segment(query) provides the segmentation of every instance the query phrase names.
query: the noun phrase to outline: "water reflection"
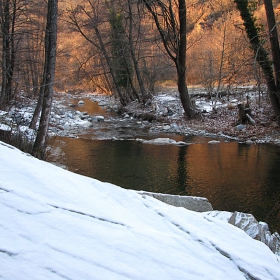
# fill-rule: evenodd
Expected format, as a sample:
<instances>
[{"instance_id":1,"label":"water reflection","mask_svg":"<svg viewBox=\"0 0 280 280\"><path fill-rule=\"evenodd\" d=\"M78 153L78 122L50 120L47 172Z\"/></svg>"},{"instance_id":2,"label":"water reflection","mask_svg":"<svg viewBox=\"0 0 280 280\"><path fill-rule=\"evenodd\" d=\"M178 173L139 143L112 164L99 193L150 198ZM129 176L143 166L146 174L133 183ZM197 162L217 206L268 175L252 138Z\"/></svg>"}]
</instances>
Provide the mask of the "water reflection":
<instances>
[{"instance_id":1,"label":"water reflection","mask_svg":"<svg viewBox=\"0 0 280 280\"><path fill-rule=\"evenodd\" d=\"M247 145L234 142L212 145L205 143L200 143L182 147L170 145L153 145L145 144L134 141L103 141L84 139L71 139L57 137L53 145L52 154L48 160L58 162L67 166L69 170L74 172L118 185L124 188L174 194L200 196L207 197L215 209L231 211L239 211L251 213L259 220L268 222L272 230L280 230L280 169L280 148L272 145ZM193 142L198 142L194 137Z\"/></svg>"},{"instance_id":2,"label":"water reflection","mask_svg":"<svg viewBox=\"0 0 280 280\"><path fill-rule=\"evenodd\" d=\"M94 102L92 101L88 98L84 98L81 100L85 103L81 104L78 104L78 101L80 101L80 99L75 100L71 100L71 103L77 107L72 108L81 112L86 112L90 115L106 115L107 111L106 109L98 105L98 102Z\"/></svg>"},{"instance_id":3,"label":"water reflection","mask_svg":"<svg viewBox=\"0 0 280 280\"><path fill-rule=\"evenodd\" d=\"M279 209L274 209L273 213L269 214L273 208L280 199L280 179L279 168L280 164L279 147L275 147L268 145L254 145L250 146L236 143L223 143L214 146L200 145L191 145L188 154L188 164L193 167L189 169L189 176L194 179L189 190L189 194L196 195L200 194L209 198L214 208L219 209L225 209L229 211L237 210L252 213L260 220L274 219L279 231ZM278 165L278 172L276 167Z\"/></svg>"}]
</instances>

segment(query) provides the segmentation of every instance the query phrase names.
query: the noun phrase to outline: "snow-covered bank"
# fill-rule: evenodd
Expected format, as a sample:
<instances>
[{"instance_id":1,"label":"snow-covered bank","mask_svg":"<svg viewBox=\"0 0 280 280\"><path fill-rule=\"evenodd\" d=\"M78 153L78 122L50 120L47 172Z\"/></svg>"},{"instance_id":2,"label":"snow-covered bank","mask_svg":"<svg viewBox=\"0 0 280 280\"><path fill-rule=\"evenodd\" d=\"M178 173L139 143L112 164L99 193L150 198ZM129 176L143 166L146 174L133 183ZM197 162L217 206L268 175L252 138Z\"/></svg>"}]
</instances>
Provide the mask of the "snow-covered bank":
<instances>
[{"instance_id":1,"label":"snow-covered bank","mask_svg":"<svg viewBox=\"0 0 280 280\"><path fill-rule=\"evenodd\" d=\"M165 204L149 196L142 196L134 191L125 190L114 185L75 174L29 156L12 147L0 142L0 193L1 197L0 244L0 278L5 280L44 279L141 279L145 280L152 279L216 279L280 279L280 264L275 255L262 243L251 238L243 231L225 222L213 217Z\"/></svg>"}]
</instances>

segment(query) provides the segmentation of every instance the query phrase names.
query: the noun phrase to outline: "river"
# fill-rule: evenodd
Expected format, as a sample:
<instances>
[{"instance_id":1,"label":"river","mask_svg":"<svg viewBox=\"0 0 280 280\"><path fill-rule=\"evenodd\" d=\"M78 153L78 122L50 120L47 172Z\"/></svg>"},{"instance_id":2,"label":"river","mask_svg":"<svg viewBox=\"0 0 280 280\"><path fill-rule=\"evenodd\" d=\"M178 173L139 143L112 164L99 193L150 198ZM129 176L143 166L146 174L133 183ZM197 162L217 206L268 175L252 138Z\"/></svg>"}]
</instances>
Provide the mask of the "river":
<instances>
[{"instance_id":1,"label":"river","mask_svg":"<svg viewBox=\"0 0 280 280\"><path fill-rule=\"evenodd\" d=\"M209 144L209 138L171 135L164 136L187 142L186 146L146 144L135 140L98 140L100 138L92 136L99 130L94 129L95 132L83 135L78 138L56 137L51 140L51 151L48 160L64 167L73 172L103 181L112 183L127 189L131 189L173 194L199 196L208 198L214 209L234 212L237 211L251 213L260 221L264 221L269 224L271 231L280 231L280 146L268 144L254 144L250 145L222 139L216 144ZM143 130L137 131L134 126L134 139L139 135L143 136ZM104 124L100 133L108 133L104 128ZM104 113L99 107L98 115Z\"/></svg>"}]
</instances>

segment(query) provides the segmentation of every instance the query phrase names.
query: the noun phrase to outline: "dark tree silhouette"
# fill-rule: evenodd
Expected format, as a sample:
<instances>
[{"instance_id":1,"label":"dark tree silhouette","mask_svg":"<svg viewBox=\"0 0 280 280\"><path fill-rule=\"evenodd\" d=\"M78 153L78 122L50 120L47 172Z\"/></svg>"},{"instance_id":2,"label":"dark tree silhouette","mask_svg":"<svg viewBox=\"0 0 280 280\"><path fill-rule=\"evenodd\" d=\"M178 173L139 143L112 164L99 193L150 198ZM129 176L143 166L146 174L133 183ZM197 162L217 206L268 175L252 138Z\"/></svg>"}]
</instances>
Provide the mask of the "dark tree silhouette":
<instances>
[{"instance_id":1,"label":"dark tree silhouette","mask_svg":"<svg viewBox=\"0 0 280 280\"><path fill-rule=\"evenodd\" d=\"M280 106L279 99L280 93L277 87L272 66L269 60L268 53L265 49L260 39L259 32L257 27L255 23L255 19L252 13L249 8L249 4L248 0L234 0L238 9L243 20L246 32L248 37L250 41L251 46L255 54L256 59L262 70L265 77L269 95L271 103L279 125L280 125ZM271 26L269 23L270 28L274 28L276 30L275 26ZM267 0L264 2L271 2L271 0ZM274 15L273 8L272 9L273 16ZM271 32L274 30L270 29L269 31ZM275 75L279 75L278 71ZM273 50L279 52L279 47L278 50ZM270 22L270 20L267 21Z\"/></svg>"},{"instance_id":2,"label":"dark tree silhouette","mask_svg":"<svg viewBox=\"0 0 280 280\"><path fill-rule=\"evenodd\" d=\"M53 90L54 77L55 71L56 57L57 35L58 6L58 0L48 0L48 6L47 21L45 35L45 60L43 78L42 84L41 86L43 95L42 106L42 110L41 114L39 127L33 148L32 154L38 158L45 159L47 135L52 104Z\"/></svg>"}]
</instances>

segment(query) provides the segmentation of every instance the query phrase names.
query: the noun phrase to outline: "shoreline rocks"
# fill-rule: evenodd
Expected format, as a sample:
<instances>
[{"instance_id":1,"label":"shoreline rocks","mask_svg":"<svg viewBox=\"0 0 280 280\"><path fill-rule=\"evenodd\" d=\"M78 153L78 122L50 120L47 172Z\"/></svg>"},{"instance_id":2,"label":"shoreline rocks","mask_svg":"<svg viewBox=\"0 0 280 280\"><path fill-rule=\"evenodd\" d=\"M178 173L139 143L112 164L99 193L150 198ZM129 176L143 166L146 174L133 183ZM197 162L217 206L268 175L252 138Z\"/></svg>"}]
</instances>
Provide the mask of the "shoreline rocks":
<instances>
[{"instance_id":1,"label":"shoreline rocks","mask_svg":"<svg viewBox=\"0 0 280 280\"><path fill-rule=\"evenodd\" d=\"M210 211L204 214L208 216L215 217L225 221L241 229L245 232L252 238L256 240L260 241L267 245L274 254L280 256L280 236L278 232L271 233L268 224L264 222L258 222L252 214L235 211L234 213L230 212L223 211L219 211L215 210L216 211Z\"/></svg>"},{"instance_id":2,"label":"shoreline rocks","mask_svg":"<svg viewBox=\"0 0 280 280\"><path fill-rule=\"evenodd\" d=\"M267 223L263 222L258 222L252 214L244 213L236 211L234 213L230 212L213 210L212 206L208 199L203 197L185 196L166 194L149 192L141 191L136 192L144 198L146 196L150 196L167 204L172 205L176 207L182 207L188 210L199 212L204 212L205 217L209 216L220 219L231 224L236 227L240 228L242 230L252 238L256 240L260 241L269 247L269 248L275 255L280 256L280 235L276 232L272 234L269 230Z\"/></svg>"},{"instance_id":3,"label":"shoreline rocks","mask_svg":"<svg viewBox=\"0 0 280 280\"><path fill-rule=\"evenodd\" d=\"M182 207L192 211L198 212L202 212L211 211L213 210L212 206L208 200L208 199L203 197L185 196L175 195L156 193L141 191L136 192L142 196L142 197L149 196L150 196L163 202L167 204L172 205L178 207Z\"/></svg>"}]
</instances>

